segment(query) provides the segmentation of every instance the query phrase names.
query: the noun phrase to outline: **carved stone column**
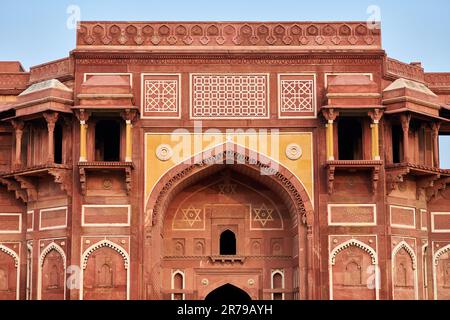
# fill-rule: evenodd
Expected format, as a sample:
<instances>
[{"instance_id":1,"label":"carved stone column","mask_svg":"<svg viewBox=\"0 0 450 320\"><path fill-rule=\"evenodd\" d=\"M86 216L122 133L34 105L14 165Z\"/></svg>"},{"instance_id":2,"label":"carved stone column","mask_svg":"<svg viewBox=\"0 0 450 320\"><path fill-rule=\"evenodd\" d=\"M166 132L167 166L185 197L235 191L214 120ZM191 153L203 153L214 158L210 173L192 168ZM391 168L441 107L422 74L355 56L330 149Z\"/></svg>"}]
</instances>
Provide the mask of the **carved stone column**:
<instances>
[{"instance_id":1,"label":"carved stone column","mask_svg":"<svg viewBox=\"0 0 450 320\"><path fill-rule=\"evenodd\" d=\"M24 122L19 120L12 120L11 122L13 127L15 131L15 143L16 141L15 150L15 157L14 166L16 169L21 167L22 163L21 162L21 149L23 132L24 126Z\"/></svg>"},{"instance_id":2,"label":"carved stone column","mask_svg":"<svg viewBox=\"0 0 450 320\"><path fill-rule=\"evenodd\" d=\"M132 127L133 127L132 123L136 116L136 112L133 110L128 109L121 114L121 115L124 120L125 120L126 124L126 131L125 160L127 162L132 162Z\"/></svg>"},{"instance_id":3,"label":"carved stone column","mask_svg":"<svg viewBox=\"0 0 450 320\"><path fill-rule=\"evenodd\" d=\"M87 125L87 121L89 118L90 114L83 109L80 109L76 114L80 122L80 153L79 162L83 162L87 161L87 130L88 126Z\"/></svg>"},{"instance_id":4,"label":"carved stone column","mask_svg":"<svg viewBox=\"0 0 450 320\"><path fill-rule=\"evenodd\" d=\"M307 225L307 244L306 242L307 248L307 299L310 300L314 300L315 296L315 289L314 262L314 255L313 230L312 225Z\"/></svg>"},{"instance_id":5,"label":"carved stone column","mask_svg":"<svg viewBox=\"0 0 450 320\"><path fill-rule=\"evenodd\" d=\"M322 112L324 117L327 121L326 128L326 156L328 161L330 161L334 160L334 138L333 127L334 121L338 115L339 113L334 111L334 109L326 109Z\"/></svg>"},{"instance_id":6,"label":"carved stone column","mask_svg":"<svg viewBox=\"0 0 450 320\"><path fill-rule=\"evenodd\" d=\"M375 160L380 160L379 143L379 122L383 114L383 111L379 109L373 109L375 110L369 112L369 116L370 116L373 122L371 125L371 131L372 151L372 159Z\"/></svg>"},{"instance_id":7,"label":"carved stone column","mask_svg":"<svg viewBox=\"0 0 450 320\"><path fill-rule=\"evenodd\" d=\"M439 168L440 164L439 159L439 131L441 123L439 122L433 122L431 126L432 130L433 148L433 163L434 167Z\"/></svg>"},{"instance_id":8,"label":"carved stone column","mask_svg":"<svg viewBox=\"0 0 450 320\"><path fill-rule=\"evenodd\" d=\"M401 114L400 117L403 133L403 162L409 162L410 158L409 157L409 127L411 116L410 114Z\"/></svg>"},{"instance_id":9,"label":"carved stone column","mask_svg":"<svg viewBox=\"0 0 450 320\"><path fill-rule=\"evenodd\" d=\"M54 131L56 123L58 119L59 114L56 112L47 112L43 114L43 115L47 123L48 133L48 146L47 159L47 163L54 163Z\"/></svg>"}]
</instances>

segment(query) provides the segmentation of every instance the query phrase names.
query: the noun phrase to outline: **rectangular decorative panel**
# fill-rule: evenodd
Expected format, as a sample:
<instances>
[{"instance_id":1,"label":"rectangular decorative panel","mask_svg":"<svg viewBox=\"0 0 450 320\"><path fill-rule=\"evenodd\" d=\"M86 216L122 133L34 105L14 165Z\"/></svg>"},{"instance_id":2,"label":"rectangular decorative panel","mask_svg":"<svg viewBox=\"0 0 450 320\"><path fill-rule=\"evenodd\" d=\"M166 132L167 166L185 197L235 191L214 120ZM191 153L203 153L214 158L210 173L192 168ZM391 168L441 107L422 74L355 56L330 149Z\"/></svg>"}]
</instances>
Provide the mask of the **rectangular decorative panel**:
<instances>
[{"instance_id":1,"label":"rectangular decorative panel","mask_svg":"<svg viewBox=\"0 0 450 320\"><path fill-rule=\"evenodd\" d=\"M310 118L316 116L316 101L315 94L316 96L315 74L278 74L278 87L279 105L278 109L280 118Z\"/></svg>"},{"instance_id":2,"label":"rectangular decorative panel","mask_svg":"<svg viewBox=\"0 0 450 320\"><path fill-rule=\"evenodd\" d=\"M415 208L398 206L391 205L390 208L390 212L391 226L394 227L402 228L415 229Z\"/></svg>"},{"instance_id":3,"label":"rectangular decorative panel","mask_svg":"<svg viewBox=\"0 0 450 320\"><path fill-rule=\"evenodd\" d=\"M226 118L230 119L241 118L267 118L269 115L268 108L269 105L268 74L191 74L191 118Z\"/></svg>"},{"instance_id":4,"label":"rectangular decorative panel","mask_svg":"<svg viewBox=\"0 0 450 320\"><path fill-rule=\"evenodd\" d=\"M0 234L19 233L21 232L21 213L0 213Z\"/></svg>"},{"instance_id":5,"label":"rectangular decorative panel","mask_svg":"<svg viewBox=\"0 0 450 320\"><path fill-rule=\"evenodd\" d=\"M450 233L450 212L431 212L431 214L432 232L437 233Z\"/></svg>"},{"instance_id":6,"label":"rectangular decorative panel","mask_svg":"<svg viewBox=\"0 0 450 320\"><path fill-rule=\"evenodd\" d=\"M28 211L27 212L27 231L33 231L34 227L34 211L32 210Z\"/></svg>"},{"instance_id":7,"label":"rectangular decorative panel","mask_svg":"<svg viewBox=\"0 0 450 320\"><path fill-rule=\"evenodd\" d=\"M82 226L130 226L130 205L83 205L82 210Z\"/></svg>"},{"instance_id":8,"label":"rectangular decorative panel","mask_svg":"<svg viewBox=\"0 0 450 320\"><path fill-rule=\"evenodd\" d=\"M40 230L59 229L67 227L67 207L60 207L58 208L44 209L40 210Z\"/></svg>"},{"instance_id":9,"label":"rectangular decorative panel","mask_svg":"<svg viewBox=\"0 0 450 320\"><path fill-rule=\"evenodd\" d=\"M142 104L141 109L143 118L178 118L180 115L180 74L142 74Z\"/></svg>"},{"instance_id":10,"label":"rectangular decorative panel","mask_svg":"<svg viewBox=\"0 0 450 320\"><path fill-rule=\"evenodd\" d=\"M423 209L421 209L420 212L421 228L423 230L427 230L428 228L427 211Z\"/></svg>"},{"instance_id":11,"label":"rectangular decorative panel","mask_svg":"<svg viewBox=\"0 0 450 320\"><path fill-rule=\"evenodd\" d=\"M328 204L328 221L329 225L356 226L369 226L376 225L376 204Z\"/></svg>"}]
</instances>

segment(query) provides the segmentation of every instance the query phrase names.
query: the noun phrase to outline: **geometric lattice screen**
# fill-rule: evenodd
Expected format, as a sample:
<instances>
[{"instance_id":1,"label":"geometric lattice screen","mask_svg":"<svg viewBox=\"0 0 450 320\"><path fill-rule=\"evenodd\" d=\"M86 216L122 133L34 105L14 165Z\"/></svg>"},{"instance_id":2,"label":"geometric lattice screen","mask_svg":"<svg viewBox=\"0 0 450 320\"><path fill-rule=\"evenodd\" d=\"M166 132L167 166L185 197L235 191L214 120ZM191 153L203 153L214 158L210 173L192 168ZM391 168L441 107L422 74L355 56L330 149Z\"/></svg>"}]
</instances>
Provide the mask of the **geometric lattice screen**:
<instances>
[{"instance_id":1,"label":"geometric lattice screen","mask_svg":"<svg viewBox=\"0 0 450 320\"><path fill-rule=\"evenodd\" d=\"M267 118L269 114L268 109L268 74L191 74L191 118L198 118L234 119L238 118Z\"/></svg>"},{"instance_id":2,"label":"geometric lattice screen","mask_svg":"<svg viewBox=\"0 0 450 320\"><path fill-rule=\"evenodd\" d=\"M279 86L278 90L279 102L279 118L306 118L315 116L316 103L315 100L315 79L314 75L288 74L279 74Z\"/></svg>"},{"instance_id":3,"label":"geometric lattice screen","mask_svg":"<svg viewBox=\"0 0 450 320\"><path fill-rule=\"evenodd\" d=\"M180 117L180 76L175 74L144 74L142 81L143 97L142 116L144 117L173 118Z\"/></svg>"}]
</instances>

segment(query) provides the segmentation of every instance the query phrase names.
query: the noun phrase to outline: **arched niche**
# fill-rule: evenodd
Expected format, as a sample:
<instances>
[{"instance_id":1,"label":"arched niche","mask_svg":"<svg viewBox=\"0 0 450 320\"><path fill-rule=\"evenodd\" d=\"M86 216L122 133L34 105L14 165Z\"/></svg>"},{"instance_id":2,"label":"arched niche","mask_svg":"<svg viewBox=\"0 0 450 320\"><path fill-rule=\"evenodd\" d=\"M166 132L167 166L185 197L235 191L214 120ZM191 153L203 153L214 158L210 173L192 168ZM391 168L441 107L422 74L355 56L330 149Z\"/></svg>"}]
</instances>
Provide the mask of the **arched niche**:
<instances>
[{"instance_id":1,"label":"arched niche","mask_svg":"<svg viewBox=\"0 0 450 320\"><path fill-rule=\"evenodd\" d=\"M130 271L129 267L130 259L128 254L124 248L113 242L108 240L102 240L87 248L81 258L82 268L81 272L82 276L82 287L80 291L80 299L85 300L126 300L130 298L129 293Z\"/></svg>"},{"instance_id":2,"label":"arched niche","mask_svg":"<svg viewBox=\"0 0 450 320\"><path fill-rule=\"evenodd\" d=\"M351 239L339 245L332 250L330 254L329 268L330 288L330 299L335 300L375 300L379 298L377 285L378 279L378 259L375 250L366 244L356 239Z\"/></svg>"}]
</instances>

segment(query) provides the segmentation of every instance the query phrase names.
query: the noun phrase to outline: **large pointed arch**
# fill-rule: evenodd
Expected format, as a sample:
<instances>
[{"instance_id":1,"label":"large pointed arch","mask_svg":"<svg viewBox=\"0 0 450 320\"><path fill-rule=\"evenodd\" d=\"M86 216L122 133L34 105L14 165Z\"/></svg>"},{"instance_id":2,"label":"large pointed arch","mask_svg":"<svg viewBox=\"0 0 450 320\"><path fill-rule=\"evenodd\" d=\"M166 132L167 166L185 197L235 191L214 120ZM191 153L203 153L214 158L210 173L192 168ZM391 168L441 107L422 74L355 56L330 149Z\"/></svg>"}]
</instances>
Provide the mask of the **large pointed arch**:
<instances>
[{"instance_id":1,"label":"large pointed arch","mask_svg":"<svg viewBox=\"0 0 450 320\"><path fill-rule=\"evenodd\" d=\"M146 226L154 225L163 221L167 206L170 201L180 190L221 169L217 164L225 164L231 160L235 165L232 169L250 177L267 186L279 195L287 205L292 218L294 222L298 221L298 215L307 226L312 226L313 220L313 205L307 192L301 181L286 167L280 163L262 154L229 141L223 144L208 149L174 166L163 175L148 196L146 203Z\"/></svg>"}]
</instances>

